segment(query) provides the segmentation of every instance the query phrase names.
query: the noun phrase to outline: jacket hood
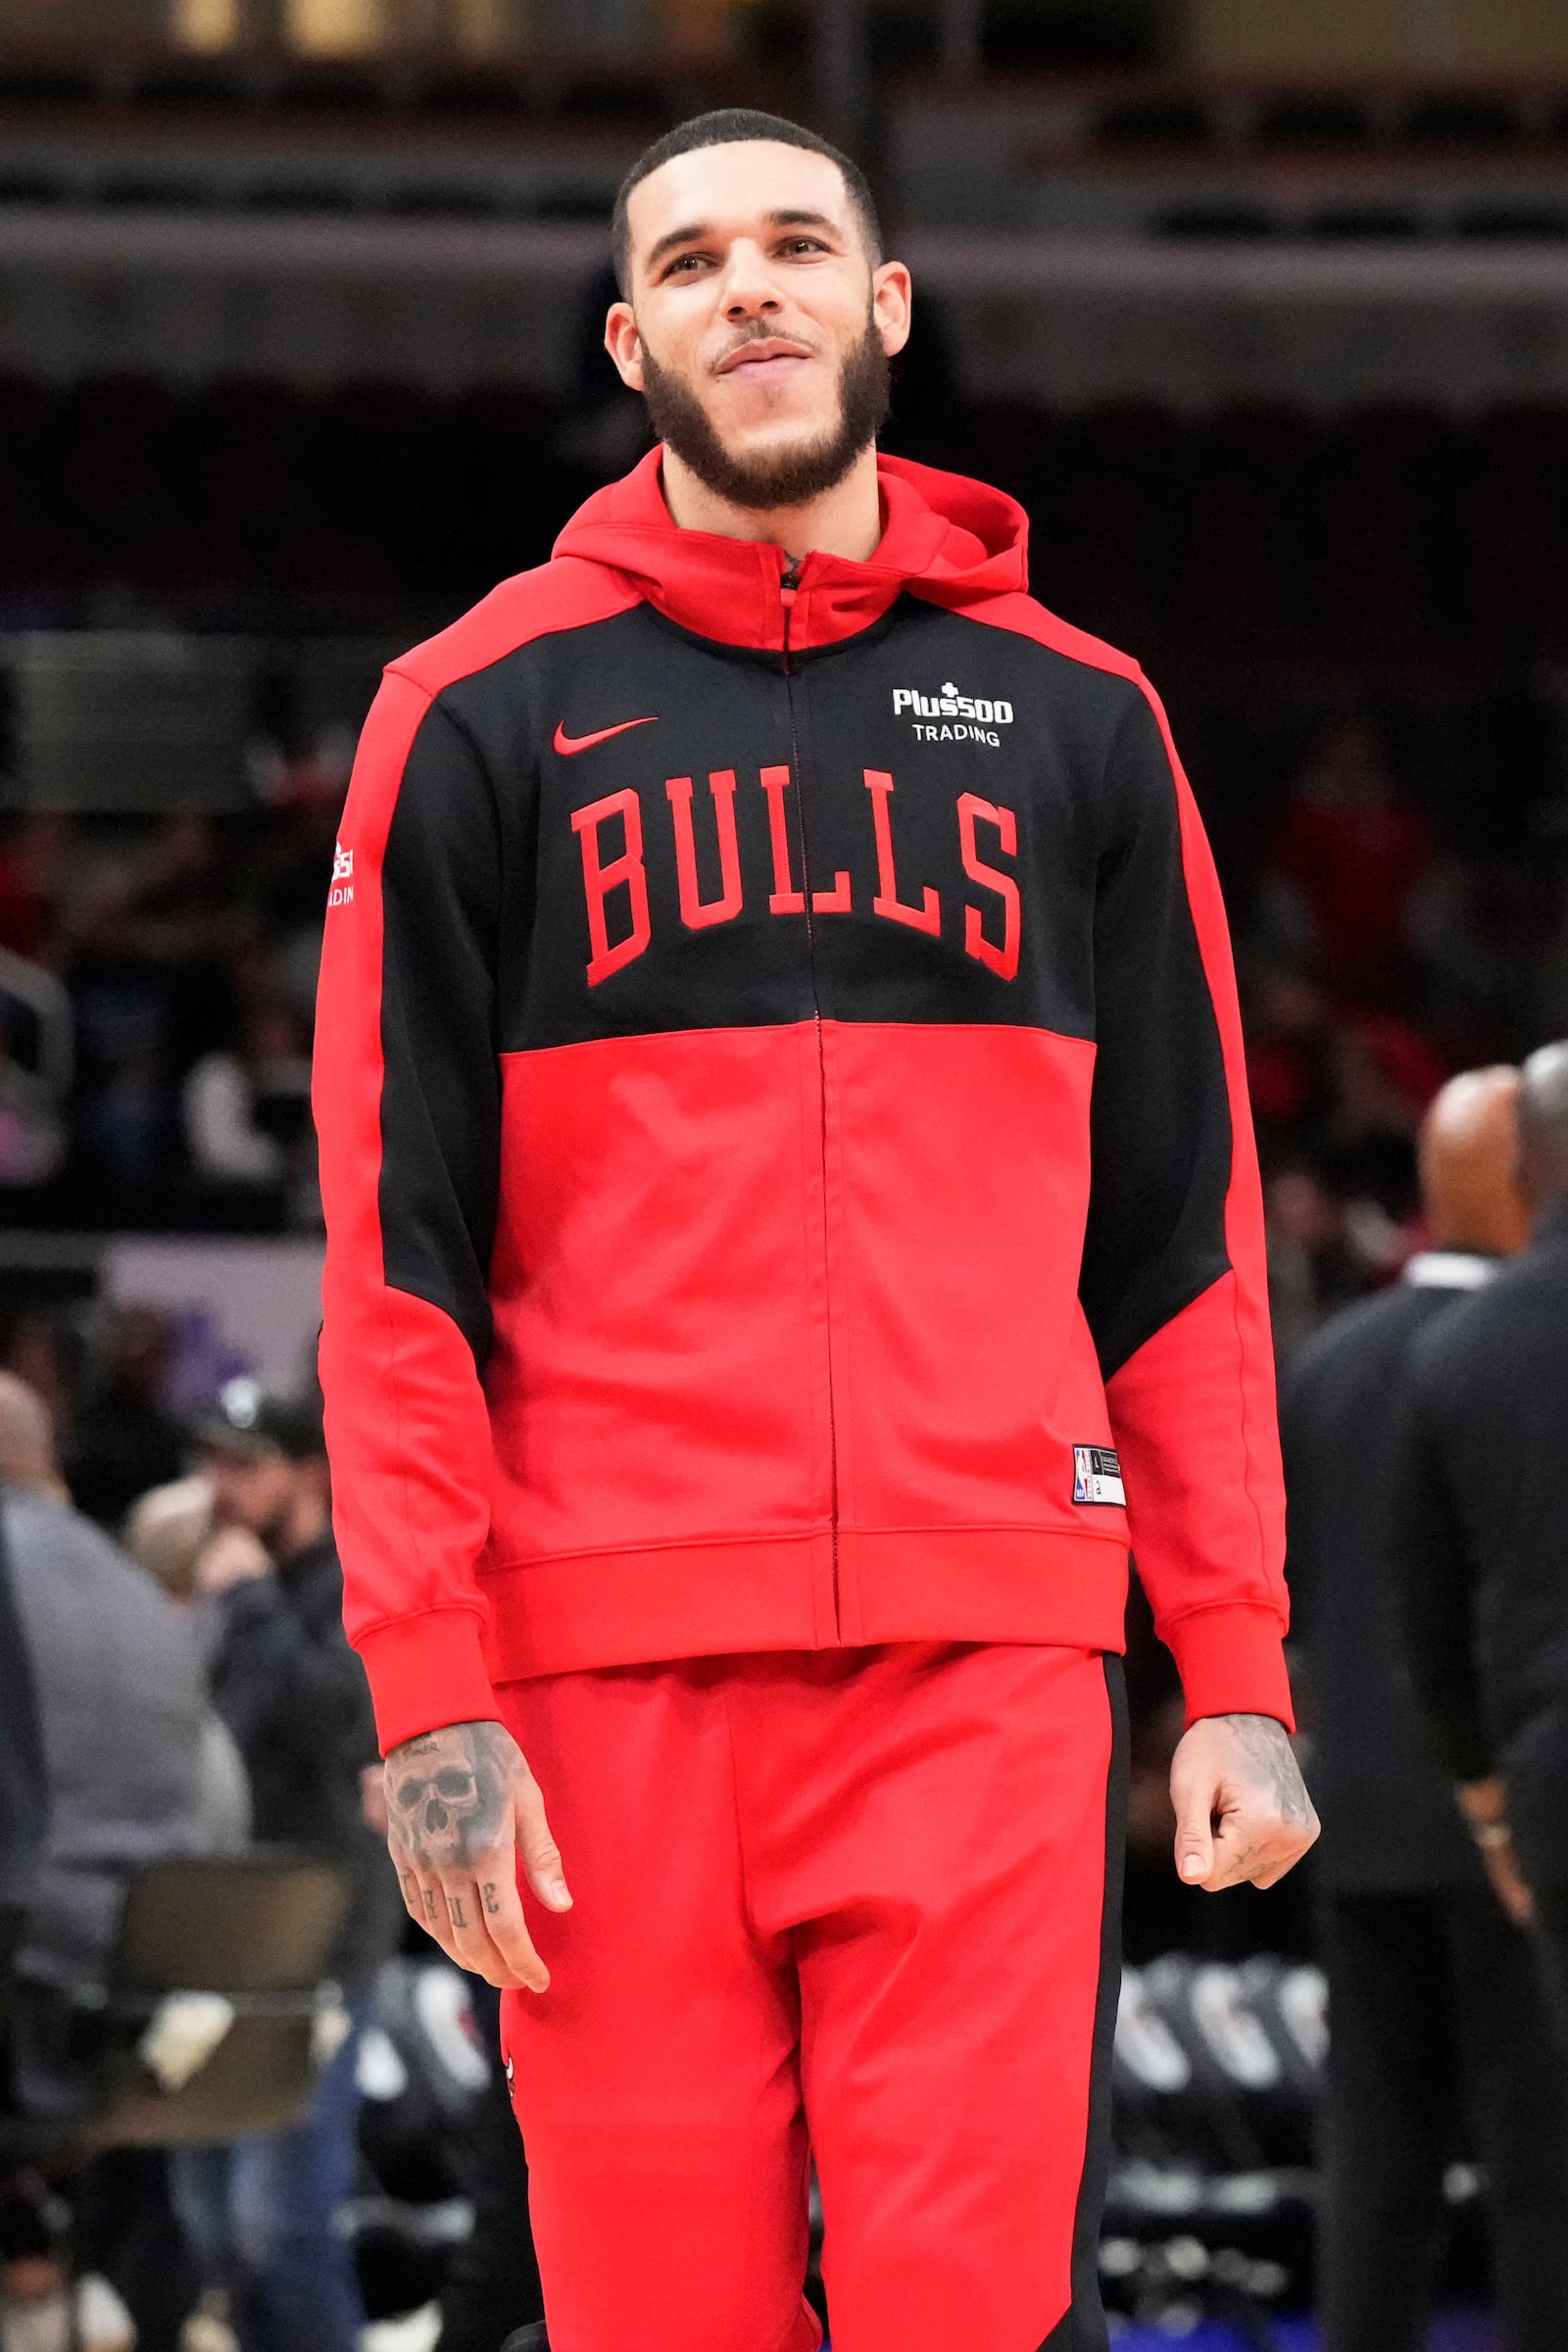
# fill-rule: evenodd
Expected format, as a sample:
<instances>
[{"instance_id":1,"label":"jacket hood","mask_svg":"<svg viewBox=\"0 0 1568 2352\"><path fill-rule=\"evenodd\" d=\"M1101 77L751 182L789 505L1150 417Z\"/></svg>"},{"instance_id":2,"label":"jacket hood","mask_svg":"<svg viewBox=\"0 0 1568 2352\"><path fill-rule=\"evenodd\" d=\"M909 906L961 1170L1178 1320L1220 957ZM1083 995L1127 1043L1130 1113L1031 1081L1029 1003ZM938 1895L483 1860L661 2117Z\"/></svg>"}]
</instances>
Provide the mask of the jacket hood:
<instances>
[{"instance_id":1,"label":"jacket hood","mask_svg":"<svg viewBox=\"0 0 1568 2352\"><path fill-rule=\"evenodd\" d=\"M797 648L833 643L870 626L905 591L955 610L1027 587L1027 517L1014 500L985 484L880 454L877 464L885 531L872 557L863 564L818 552L806 558L794 598L789 640ZM780 546L678 528L670 517L661 486L662 449L654 449L629 474L593 495L560 533L555 557L580 559L625 574L653 606L681 626L719 642L777 652L784 644L786 606L782 584L787 559Z\"/></svg>"}]
</instances>

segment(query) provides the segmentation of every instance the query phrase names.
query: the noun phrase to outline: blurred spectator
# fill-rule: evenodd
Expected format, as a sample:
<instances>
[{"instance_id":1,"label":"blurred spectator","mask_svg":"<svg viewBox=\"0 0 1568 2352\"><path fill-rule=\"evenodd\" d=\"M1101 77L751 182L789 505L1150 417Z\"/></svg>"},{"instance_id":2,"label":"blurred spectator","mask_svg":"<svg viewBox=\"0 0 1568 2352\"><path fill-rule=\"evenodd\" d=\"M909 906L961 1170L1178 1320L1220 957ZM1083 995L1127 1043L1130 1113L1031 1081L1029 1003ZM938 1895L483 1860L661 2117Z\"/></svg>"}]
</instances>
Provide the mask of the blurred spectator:
<instances>
[{"instance_id":1,"label":"blurred spectator","mask_svg":"<svg viewBox=\"0 0 1568 2352\"><path fill-rule=\"evenodd\" d=\"M143 1494L126 1518L122 1538L126 1550L177 1605L188 1606L195 1602L201 1555L213 1538L215 1527L213 1492L208 1478L194 1474ZM268 1565L264 1554L259 1567Z\"/></svg>"},{"instance_id":2,"label":"blurred spectator","mask_svg":"<svg viewBox=\"0 0 1568 2352\"><path fill-rule=\"evenodd\" d=\"M101 1975L117 1933L126 1873L142 1861L172 1852L224 1850L244 1839L223 1788L203 1783L204 1724L209 1711L193 1627L114 1544L72 1505L55 1461L47 1415L35 1396L11 1374L0 1374L0 1501L23 1627L36 1683L52 1821L38 1889L25 1929L26 1965L51 1980L91 1985Z\"/></svg>"},{"instance_id":3,"label":"blurred spectator","mask_svg":"<svg viewBox=\"0 0 1568 2352\"><path fill-rule=\"evenodd\" d=\"M67 1339L54 1319L44 1312L24 1309L8 1322L0 1335L0 1369L14 1374L38 1396L47 1413L57 1452L64 1452L74 1416L74 1383L68 1360Z\"/></svg>"},{"instance_id":4,"label":"blurred spectator","mask_svg":"<svg viewBox=\"0 0 1568 2352\"><path fill-rule=\"evenodd\" d=\"M220 1554L236 1546L246 1553L255 1573L264 1572L270 1563L258 1540L243 1529L217 1531L212 1487L206 1479L194 1475L143 1494L127 1518L123 1534L125 1550L178 1608L195 1609L204 1558L214 1563L213 1573L225 1573L217 1564ZM209 1804L222 1807L233 1826L232 1843L241 1843L250 1832L251 1810L249 1780L235 1741L221 1716L210 1709L205 1721L202 1771ZM204 1658L217 1629L208 1618L197 1617L195 1628Z\"/></svg>"},{"instance_id":5,"label":"blurred spectator","mask_svg":"<svg viewBox=\"0 0 1568 2352\"><path fill-rule=\"evenodd\" d=\"M353 2027L323 2075L309 2114L288 2130L220 2147L180 2150L175 2161L176 2195L187 2226L213 2275L229 2284L242 2352L355 2352L364 2317L350 2250L333 2224L356 2177L356 2062L375 1971L399 1938L404 1908L385 1851L361 1817L361 1776L377 1752L368 1686L341 1628L341 1580L330 1524L330 1490L318 1399L292 1397L240 1379L228 1384L202 1439L218 1525L261 1542L205 1550L196 1581L215 1616L211 1687L247 1765L259 1838L322 1847L347 1863L357 1893L336 1969Z\"/></svg>"},{"instance_id":6,"label":"blurred spectator","mask_svg":"<svg viewBox=\"0 0 1568 2352\"><path fill-rule=\"evenodd\" d=\"M1382 1002L1395 986L1408 940L1413 901L1435 854L1434 834L1423 814L1402 796L1389 776L1378 732L1364 716L1338 719L1323 733L1280 820L1273 846L1270 870L1281 911L1294 932L1348 994L1368 1003Z\"/></svg>"},{"instance_id":7,"label":"blurred spectator","mask_svg":"<svg viewBox=\"0 0 1568 2352\"><path fill-rule=\"evenodd\" d=\"M189 1448L188 1434L166 1408L164 1397L172 1339L165 1318L152 1307L130 1306L118 1311L108 1333L103 1371L77 1418L66 1454L69 1485L80 1508L107 1529L119 1530L133 1502L152 1486L167 1484L181 1475Z\"/></svg>"},{"instance_id":8,"label":"blurred spectator","mask_svg":"<svg viewBox=\"0 0 1568 2352\"><path fill-rule=\"evenodd\" d=\"M14 1962L28 1905L32 1899L50 1823L42 1739L30 1655L25 1644L5 1534L4 1513L0 1511L0 2112L10 2103L9 2030Z\"/></svg>"},{"instance_id":9,"label":"blurred spectator","mask_svg":"<svg viewBox=\"0 0 1568 2352\"><path fill-rule=\"evenodd\" d=\"M1396 1559L1403 1628L1422 1717L1435 1753L1454 1785L1494 1882L1521 1918L1534 1911L1564 2047L1568 2049L1568 1042L1544 1048L1525 1063L1519 1106L1520 1174L1532 1220L1530 1246L1496 1279L1420 1339L1416 1348L1412 1405L1396 1467Z\"/></svg>"},{"instance_id":10,"label":"blurred spectator","mask_svg":"<svg viewBox=\"0 0 1568 2352\"><path fill-rule=\"evenodd\" d=\"M1456 1078L1438 1096L1421 1132L1421 1180L1433 1249L1412 1260L1399 1287L1343 1312L1302 1351L1282 1391L1293 1625L1304 1647L1313 1794L1326 1827L1318 1867L1323 1895L1321 1944L1333 2019L1323 2129L1325 2251L1320 2297L1325 2352L1391 2352L1425 2340L1447 2224L1444 2173L1457 2154L1476 2154L1485 2168L1495 2289L1508 2352L1540 2352L1568 2341L1568 2077L1555 2065L1528 1941L1494 1895L1442 1775L1426 1754L1397 1666L1394 1625L1392 1480L1415 1337L1477 1292L1527 1237L1527 1215L1515 1182L1517 1071L1498 1067Z\"/></svg>"},{"instance_id":11,"label":"blurred spectator","mask_svg":"<svg viewBox=\"0 0 1568 2352\"><path fill-rule=\"evenodd\" d=\"M0 1521L12 1561L22 1633L35 1681L49 1828L21 1940L18 1968L28 1983L89 1993L102 1984L119 1928L124 1889L137 1865L173 1853L231 1850L245 1839L244 1787L235 1787L232 1757L221 1759L191 1623L109 1539L71 1505L53 1452L49 1419L41 1400L11 1373L0 1373ZM97 2284L75 2313L76 2338L71 2336L70 2302L56 2265L40 2259L28 2320L40 2328L59 2323L60 2341L79 2340L84 2316L97 2315L92 2342L128 2349L135 2334L145 2352L171 2352L194 2284L169 2201L167 2168L161 2151L119 2151L98 2158L79 2184L75 2233L83 2267L110 2284Z\"/></svg>"}]
</instances>

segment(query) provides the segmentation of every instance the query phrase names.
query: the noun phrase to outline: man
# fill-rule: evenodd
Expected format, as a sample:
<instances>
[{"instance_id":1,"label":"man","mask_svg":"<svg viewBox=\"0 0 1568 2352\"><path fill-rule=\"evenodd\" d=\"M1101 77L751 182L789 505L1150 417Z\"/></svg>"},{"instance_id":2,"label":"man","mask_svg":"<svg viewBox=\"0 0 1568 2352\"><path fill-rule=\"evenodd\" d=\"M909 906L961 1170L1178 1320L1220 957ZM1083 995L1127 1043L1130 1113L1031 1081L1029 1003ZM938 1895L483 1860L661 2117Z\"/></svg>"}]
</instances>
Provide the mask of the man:
<instances>
[{"instance_id":1,"label":"man","mask_svg":"<svg viewBox=\"0 0 1568 2352\"><path fill-rule=\"evenodd\" d=\"M345 1864L356 1882L355 1901L335 1967L355 2028L326 2067L308 2114L288 2129L222 2147L180 2151L175 2161L176 2193L187 2227L211 2266L227 2272L235 2289L235 2320L244 2352L354 2352L365 2317L348 2243L333 2225L353 2190L357 2161L356 2057L374 1972L395 1941L396 1905L388 1905L384 1860L360 1816L360 1775L375 1744L363 1670L342 1635L341 1579L330 1528L330 1486L318 1399L270 1391L246 1378L230 1382L201 1434L216 1522L260 1538L260 1545L226 1544L196 1578L217 1610L210 1673L215 1698L250 1772L254 1835L262 1841L320 1847Z\"/></svg>"},{"instance_id":2,"label":"man","mask_svg":"<svg viewBox=\"0 0 1568 2352\"><path fill-rule=\"evenodd\" d=\"M1528 1234L1516 1182L1518 1071L1500 1066L1454 1078L1430 1106L1420 1137L1420 1179L1433 1247L1410 1263L1401 1284L1338 1315L1297 1360L1282 1402L1292 1612L1309 1666L1314 1737L1311 1788L1324 1819L1322 1946L1333 2017L1325 2118L1325 2258L1321 2298L1326 2352L1413 2352L1426 2342L1446 2224L1444 2172L1461 2147L1484 2164L1496 2293L1506 2352L1547 2352L1568 2342L1568 2105L1523 1931L1508 1915L1514 1887L1492 1888L1444 1779L1424 1749L1394 1638L1392 1486L1414 1340L1482 1289Z\"/></svg>"},{"instance_id":3,"label":"man","mask_svg":"<svg viewBox=\"0 0 1568 2352\"><path fill-rule=\"evenodd\" d=\"M808 2145L824 2195L826 2286L840 2352L1105 2342L1095 2277L1124 1776L1117 1678L1130 1531L1194 1716L1174 1768L1182 1874L1210 1887L1280 1877L1316 1831L1289 1745L1278 1474L1258 1194L1223 917L1205 844L1153 700L1132 662L1053 618L1026 596L1023 514L995 491L876 455L890 362L908 330L909 274L884 259L865 182L846 158L774 117L702 117L647 151L621 192L608 346L662 446L580 512L543 566L390 668L363 737L330 896L315 1080L329 1235L322 1356L350 1629L370 1670L405 1898L458 1959L500 1982L549 2326L560 2352L804 2350Z\"/></svg>"},{"instance_id":4,"label":"man","mask_svg":"<svg viewBox=\"0 0 1568 2352\"><path fill-rule=\"evenodd\" d=\"M49 1826L47 1787L32 1667L24 1640L6 1542L3 1517L0 1513L0 2111L10 2096L10 2021L14 1984L13 1964L36 1883Z\"/></svg>"},{"instance_id":5,"label":"man","mask_svg":"<svg viewBox=\"0 0 1568 2352\"><path fill-rule=\"evenodd\" d=\"M10 1562L18 1624L35 1694L47 1834L30 1886L20 1945L20 1970L34 1983L88 1996L102 1987L114 1953L128 1881L139 1866L176 1854L220 1850L243 1839L243 1817L214 1785L212 1728L197 1643L189 1621L96 1525L74 1508L59 1472L49 1415L31 1389L9 1373L0 1373L0 1531ZM118 2150L101 2155L82 2179L75 2199L74 2238L83 2269L114 2282L147 2345L172 2342L190 2300L185 2257L172 2212L163 2151ZM63 2285L50 2300L65 2326ZM7 1741L24 1729L6 1717Z\"/></svg>"},{"instance_id":6,"label":"man","mask_svg":"<svg viewBox=\"0 0 1568 2352\"><path fill-rule=\"evenodd\" d=\"M1401 1452L1397 1574L1404 1633L1424 1728L1494 1876L1512 1895L1517 1916L1534 1915L1561 2038L1568 2050L1568 1042L1543 1048L1525 1063L1519 1104L1519 1174L1531 1220L1531 1245L1486 1289L1423 1339L1416 1349L1413 1408Z\"/></svg>"},{"instance_id":7,"label":"man","mask_svg":"<svg viewBox=\"0 0 1568 2352\"><path fill-rule=\"evenodd\" d=\"M198 1650L188 1624L169 1600L102 1532L74 1508L60 1476L48 1415L33 1392L12 1375L0 1372L0 1514L20 1624L36 1697L49 1829L27 1913L23 1948L27 1969L67 1985L101 1985L118 1933L127 1876L141 1862L222 1843L205 1818L203 1773L206 1703Z\"/></svg>"}]
</instances>

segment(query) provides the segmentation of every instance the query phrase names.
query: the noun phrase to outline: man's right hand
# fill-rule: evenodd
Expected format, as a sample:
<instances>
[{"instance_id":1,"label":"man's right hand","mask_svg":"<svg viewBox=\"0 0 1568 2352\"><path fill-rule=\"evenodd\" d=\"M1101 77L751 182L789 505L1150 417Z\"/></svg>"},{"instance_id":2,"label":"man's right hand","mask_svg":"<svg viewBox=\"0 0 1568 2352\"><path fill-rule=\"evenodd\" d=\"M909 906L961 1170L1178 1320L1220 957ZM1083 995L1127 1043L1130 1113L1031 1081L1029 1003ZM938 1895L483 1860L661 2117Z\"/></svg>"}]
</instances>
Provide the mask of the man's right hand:
<instances>
[{"instance_id":1,"label":"man's right hand","mask_svg":"<svg viewBox=\"0 0 1568 2352\"><path fill-rule=\"evenodd\" d=\"M544 1991L551 1978L527 1932L516 1882L517 1854L532 1891L552 1910L564 1911L571 1903L538 1786L517 1745L498 1721L476 1721L448 1726L414 1738L390 1751L384 1766L389 1850L396 1865L408 1910L454 1961L499 1986Z\"/></svg>"}]
</instances>

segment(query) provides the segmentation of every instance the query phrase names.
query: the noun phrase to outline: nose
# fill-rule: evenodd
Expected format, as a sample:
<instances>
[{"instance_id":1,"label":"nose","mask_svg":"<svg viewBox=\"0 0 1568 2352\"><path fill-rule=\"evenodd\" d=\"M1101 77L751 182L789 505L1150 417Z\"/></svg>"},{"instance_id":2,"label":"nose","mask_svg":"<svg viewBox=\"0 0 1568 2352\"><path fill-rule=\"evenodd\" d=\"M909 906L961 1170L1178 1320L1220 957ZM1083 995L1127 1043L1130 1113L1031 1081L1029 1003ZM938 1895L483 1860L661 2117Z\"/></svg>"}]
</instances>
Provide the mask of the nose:
<instances>
[{"instance_id":1,"label":"nose","mask_svg":"<svg viewBox=\"0 0 1568 2352\"><path fill-rule=\"evenodd\" d=\"M724 317L732 324L741 324L752 318L776 315L782 307L782 298L766 257L755 243L739 239L730 249L723 292Z\"/></svg>"}]
</instances>

